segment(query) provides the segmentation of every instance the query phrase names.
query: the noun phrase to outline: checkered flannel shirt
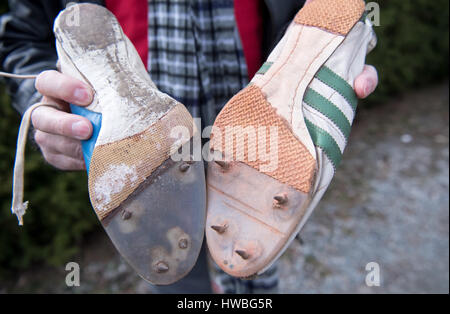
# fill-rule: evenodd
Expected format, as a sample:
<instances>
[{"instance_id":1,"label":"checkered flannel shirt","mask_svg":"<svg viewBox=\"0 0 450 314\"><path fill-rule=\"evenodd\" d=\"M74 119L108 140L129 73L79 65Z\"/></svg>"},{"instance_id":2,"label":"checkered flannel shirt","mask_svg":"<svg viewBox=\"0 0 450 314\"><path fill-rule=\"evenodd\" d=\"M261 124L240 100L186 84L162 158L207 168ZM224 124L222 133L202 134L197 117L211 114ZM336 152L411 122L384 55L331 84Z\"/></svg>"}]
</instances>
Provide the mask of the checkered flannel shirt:
<instances>
[{"instance_id":1,"label":"checkered flannel shirt","mask_svg":"<svg viewBox=\"0 0 450 314\"><path fill-rule=\"evenodd\" d=\"M170 95L186 106L194 117L202 117L203 126L212 125L217 114L228 100L248 84L247 68L239 35L234 16L233 0L149 0L149 54L148 61L150 75L160 90Z\"/></svg>"}]
</instances>

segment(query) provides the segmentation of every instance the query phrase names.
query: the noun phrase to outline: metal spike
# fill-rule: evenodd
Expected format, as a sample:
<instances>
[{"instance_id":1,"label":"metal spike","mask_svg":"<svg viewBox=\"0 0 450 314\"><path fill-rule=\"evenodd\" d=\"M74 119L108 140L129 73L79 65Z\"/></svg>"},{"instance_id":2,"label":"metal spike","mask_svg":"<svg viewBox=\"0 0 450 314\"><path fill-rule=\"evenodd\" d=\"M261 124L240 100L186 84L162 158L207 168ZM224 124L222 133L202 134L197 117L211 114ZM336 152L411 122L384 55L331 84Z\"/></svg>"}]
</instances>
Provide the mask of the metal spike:
<instances>
[{"instance_id":1,"label":"metal spike","mask_svg":"<svg viewBox=\"0 0 450 314\"><path fill-rule=\"evenodd\" d=\"M212 225L211 228L215 231L220 234L222 234L226 231L227 227L227 225L220 226L216 225Z\"/></svg>"},{"instance_id":2,"label":"metal spike","mask_svg":"<svg viewBox=\"0 0 450 314\"><path fill-rule=\"evenodd\" d=\"M246 251L242 250L235 250L235 253L239 255L242 259L247 260L250 256Z\"/></svg>"},{"instance_id":3,"label":"metal spike","mask_svg":"<svg viewBox=\"0 0 450 314\"><path fill-rule=\"evenodd\" d=\"M168 264L163 261L159 261L155 266L155 268L156 272L161 273L167 272L169 269Z\"/></svg>"},{"instance_id":4,"label":"metal spike","mask_svg":"<svg viewBox=\"0 0 450 314\"><path fill-rule=\"evenodd\" d=\"M275 196L274 197L275 202L276 200L277 205L283 205L283 204L287 203L288 199L286 195L287 194L280 194Z\"/></svg>"},{"instance_id":5,"label":"metal spike","mask_svg":"<svg viewBox=\"0 0 450 314\"><path fill-rule=\"evenodd\" d=\"M187 163L184 163L180 165L179 170L182 172L186 172L190 167L191 166Z\"/></svg>"},{"instance_id":6,"label":"metal spike","mask_svg":"<svg viewBox=\"0 0 450 314\"><path fill-rule=\"evenodd\" d=\"M179 240L178 244L179 248L184 249L186 249L188 246L188 240L185 238L183 238Z\"/></svg>"},{"instance_id":7,"label":"metal spike","mask_svg":"<svg viewBox=\"0 0 450 314\"><path fill-rule=\"evenodd\" d=\"M127 220L131 218L132 214L132 213L126 210L123 210L121 214L121 218L124 220Z\"/></svg>"}]
</instances>

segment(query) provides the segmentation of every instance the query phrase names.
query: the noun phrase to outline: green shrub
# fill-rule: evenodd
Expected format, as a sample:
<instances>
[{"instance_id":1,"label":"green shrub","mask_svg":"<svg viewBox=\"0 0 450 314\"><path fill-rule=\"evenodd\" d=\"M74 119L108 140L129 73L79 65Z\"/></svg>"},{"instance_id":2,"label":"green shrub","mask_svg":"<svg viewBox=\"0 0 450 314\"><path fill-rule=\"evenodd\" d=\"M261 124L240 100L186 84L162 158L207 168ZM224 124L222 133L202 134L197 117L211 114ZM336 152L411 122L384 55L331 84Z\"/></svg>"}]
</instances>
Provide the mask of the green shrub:
<instances>
[{"instance_id":1,"label":"green shrub","mask_svg":"<svg viewBox=\"0 0 450 314\"><path fill-rule=\"evenodd\" d=\"M378 38L378 47L368 56L368 63L373 64L377 67L380 78L380 84L375 94L368 99L371 104L386 101L390 96L404 92L410 89L429 84L448 77L449 31L449 0L416 0L412 1L398 0L379 0L381 11L381 25L375 28Z\"/></svg>"},{"instance_id":2,"label":"green shrub","mask_svg":"<svg viewBox=\"0 0 450 314\"><path fill-rule=\"evenodd\" d=\"M35 262L44 261L53 265L57 265L67 261L78 249L77 245L85 234L98 226L98 222L89 202L87 190L87 176L83 173L64 173L56 170L46 164L37 149L28 144L26 156L25 185L25 199L30 201L29 209L24 218L24 227L18 226L16 217L10 211L11 202L12 170L14 160L17 131L20 120L17 113L11 108L3 86L0 87L0 160L0 276L7 270L24 268Z\"/></svg>"}]
</instances>

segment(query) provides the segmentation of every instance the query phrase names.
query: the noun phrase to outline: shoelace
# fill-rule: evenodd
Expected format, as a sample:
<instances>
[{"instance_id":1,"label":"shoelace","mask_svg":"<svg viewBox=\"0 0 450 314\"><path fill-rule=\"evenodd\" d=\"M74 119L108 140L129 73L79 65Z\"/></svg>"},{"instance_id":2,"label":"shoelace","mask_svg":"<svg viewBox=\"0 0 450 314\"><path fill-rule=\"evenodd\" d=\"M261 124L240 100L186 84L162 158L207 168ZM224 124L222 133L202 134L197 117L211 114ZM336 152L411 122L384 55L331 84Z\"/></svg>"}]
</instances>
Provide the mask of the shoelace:
<instances>
[{"instance_id":1,"label":"shoelace","mask_svg":"<svg viewBox=\"0 0 450 314\"><path fill-rule=\"evenodd\" d=\"M12 194L13 194L11 210L17 217L20 225L23 225L23 217L28 207L28 201L23 202L24 186L24 175L25 151L27 136L32 113L37 108L43 106L58 108L57 104L54 104L39 102L28 108L23 115L20 125L17 141L16 153L15 157L13 177L13 189ZM4 72L0 72L0 76L3 77L19 79L36 79L37 75L18 75Z\"/></svg>"}]
</instances>

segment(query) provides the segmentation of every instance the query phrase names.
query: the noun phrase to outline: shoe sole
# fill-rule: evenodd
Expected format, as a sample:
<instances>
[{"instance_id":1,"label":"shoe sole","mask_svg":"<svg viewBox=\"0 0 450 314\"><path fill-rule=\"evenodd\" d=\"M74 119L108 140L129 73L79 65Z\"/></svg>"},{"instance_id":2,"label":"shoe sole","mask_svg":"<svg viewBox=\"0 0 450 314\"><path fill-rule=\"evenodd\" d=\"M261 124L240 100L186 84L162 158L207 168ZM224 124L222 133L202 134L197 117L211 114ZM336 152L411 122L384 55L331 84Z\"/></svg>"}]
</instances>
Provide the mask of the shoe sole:
<instances>
[{"instance_id":1,"label":"shoe sole","mask_svg":"<svg viewBox=\"0 0 450 314\"><path fill-rule=\"evenodd\" d=\"M213 259L226 272L237 277L249 277L264 272L284 251L299 231L308 216L307 210L311 200L318 166L314 147L304 120L301 105L304 95L301 91L305 90L321 67L339 46L364 13L364 2L359 0L345 1L315 0L299 11L285 36L272 53L277 57L264 74L254 78L251 84L230 100L217 117L211 140L211 146L213 153L225 157L225 162L210 162L208 166L207 188L208 192L206 235L209 250ZM262 151L271 152L270 127L276 127L275 145L278 149L269 156L276 159L278 166L274 169L268 169L268 162L254 157ZM246 139L244 152L239 151L234 143L234 138L227 133L226 128L231 126L243 128L235 130L236 138ZM260 140L260 133L269 145L263 146L249 140L255 138L255 133ZM248 126L266 128L249 134ZM244 159L235 160L239 152Z\"/></svg>"}]
</instances>

